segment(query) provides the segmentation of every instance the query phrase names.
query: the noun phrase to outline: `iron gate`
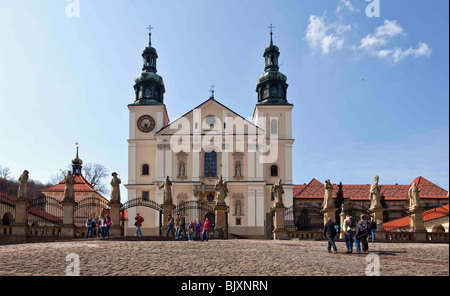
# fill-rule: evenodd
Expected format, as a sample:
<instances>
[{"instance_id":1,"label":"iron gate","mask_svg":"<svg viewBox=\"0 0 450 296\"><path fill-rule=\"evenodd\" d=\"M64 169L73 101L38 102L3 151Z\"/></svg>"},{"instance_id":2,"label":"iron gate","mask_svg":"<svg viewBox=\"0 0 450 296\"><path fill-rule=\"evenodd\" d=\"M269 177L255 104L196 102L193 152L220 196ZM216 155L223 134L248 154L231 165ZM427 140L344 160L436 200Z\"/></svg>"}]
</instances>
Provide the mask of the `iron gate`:
<instances>
[{"instance_id":1,"label":"iron gate","mask_svg":"<svg viewBox=\"0 0 450 296\"><path fill-rule=\"evenodd\" d=\"M43 195L31 201L29 207L27 208L28 214L27 224L30 226L52 226L59 225L63 224L63 207L60 201L52 197L48 197Z\"/></svg>"},{"instance_id":2,"label":"iron gate","mask_svg":"<svg viewBox=\"0 0 450 296\"><path fill-rule=\"evenodd\" d=\"M131 208L136 207L145 207L153 209L159 212L159 226L160 232L163 225L162 221L163 217L162 218L163 211L162 206L155 202L155 201L144 199L141 197L137 197L139 198L131 199L124 203L120 210L121 216L121 235L124 236L125 234L125 211Z\"/></svg>"}]
</instances>

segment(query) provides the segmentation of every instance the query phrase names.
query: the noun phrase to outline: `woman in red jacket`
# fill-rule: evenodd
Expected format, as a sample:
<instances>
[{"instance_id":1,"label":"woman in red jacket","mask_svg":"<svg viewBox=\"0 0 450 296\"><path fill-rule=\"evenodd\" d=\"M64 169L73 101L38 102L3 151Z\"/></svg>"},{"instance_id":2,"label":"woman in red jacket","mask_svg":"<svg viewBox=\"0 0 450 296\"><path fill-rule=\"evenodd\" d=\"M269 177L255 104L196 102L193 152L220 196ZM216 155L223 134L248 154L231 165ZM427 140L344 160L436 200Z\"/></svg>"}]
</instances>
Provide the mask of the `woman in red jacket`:
<instances>
[{"instance_id":1,"label":"woman in red jacket","mask_svg":"<svg viewBox=\"0 0 450 296\"><path fill-rule=\"evenodd\" d=\"M205 238L206 235L206 241L210 240L209 239L209 234L211 222L210 222L208 217L206 217L205 220L203 227L202 240L203 242Z\"/></svg>"},{"instance_id":2,"label":"woman in red jacket","mask_svg":"<svg viewBox=\"0 0 450 296\"><path fill-rule=\"evenodd\" d=\"M140 227L142 226L142 222L144 222L144 220L142 216L141 217L139 213L138 212L136 218L135 216L136 223L135 221L136 231L136 236L138 236L142 237L142 233Z\"/></svg>"}]
</instances>

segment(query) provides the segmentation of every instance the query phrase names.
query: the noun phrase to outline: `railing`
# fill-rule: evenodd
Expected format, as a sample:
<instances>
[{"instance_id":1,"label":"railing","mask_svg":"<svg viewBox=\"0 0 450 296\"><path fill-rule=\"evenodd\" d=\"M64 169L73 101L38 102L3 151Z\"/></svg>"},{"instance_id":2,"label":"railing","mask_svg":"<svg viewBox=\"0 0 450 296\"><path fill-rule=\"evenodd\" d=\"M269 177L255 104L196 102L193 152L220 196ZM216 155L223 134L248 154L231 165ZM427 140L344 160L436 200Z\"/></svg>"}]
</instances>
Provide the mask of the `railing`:
<instances>
[{"instance_id":1,"label":"railing","mask_svg":"<svg viewBox=\"0 0 450 296\"><path fill-rule=\"evenodd\" d=\"M413 232L386 232L386 240L393 241L412 241L414 240L414 236Z\"/></svg>"},{"instance_id":2,"label":"railing","mask_svg":"<svg viewBox=\"0 0 450 296\"><path fill-rule=\"evenodd\" d=\"M321 231L288 231L287 233L289 237L289 238L294 239L294 238L301 239L311 239L309 240L321 239L325 238L323 232Z\"/></svg>"},{"instance_id":3,"label":"railing","mask_svg":"<svg viewBox=\"0 0 450 296\"><path fill-rule=\"evenodd\" d=\"M449 233L437 232L430 232L428 233L427 234L427 241L432 242L444 242L448 243L449 241Z\"/></svg>"},{"instance_id":4,"label":"railing","mask_svg":"<svg viewBox=\"0 0 450 296\"><path fill-rule=\"evenodd\" d=\"M0 228L0 235L12 235L12 226L8 225L1 225Z\"/></svg>"},{"instance_id":5,"label":"railing","mask_svg":"<svg viewBox=\"0 0 450 296\"><path fill-rule=\"evenodd\" d=\"M55 237L59 237L61 233L61 228L57 226L28 226L26 229L26 235L29 236L38 236Z\"/></svg>"}]
</instances>

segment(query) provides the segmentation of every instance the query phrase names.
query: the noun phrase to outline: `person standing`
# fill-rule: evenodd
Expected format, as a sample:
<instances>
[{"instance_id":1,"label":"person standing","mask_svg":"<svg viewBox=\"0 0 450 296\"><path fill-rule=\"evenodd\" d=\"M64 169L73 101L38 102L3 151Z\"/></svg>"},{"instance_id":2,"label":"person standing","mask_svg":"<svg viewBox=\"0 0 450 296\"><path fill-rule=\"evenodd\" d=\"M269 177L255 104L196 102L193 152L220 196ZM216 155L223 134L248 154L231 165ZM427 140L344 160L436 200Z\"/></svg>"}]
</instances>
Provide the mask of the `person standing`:
<instances>
[{"instance_id":1,"label":"person standing","mask_svg":"<svg viewBox=\"0 0 450 296\"><path fill-rule=\"evenodd\" d=\"M375 235L377 227L377 225L376 221L375 221L373 216L371 216L370 219L370 225L371 235L372 241L375 240L376 236Z\"/></svg>"},{"instance_id":2,"label":"person standing","mask_svg":"<svg viewBox=\"0 0 450 296\"><path fill-rule=\"evenodd\" d=\"M137 215L135 218L136 222L135 221L136 231L136 236L142 237L143 236L141 230L142 223L144 222L144 219L138 212Z\"/></svg>"},{"instance_id":3,"label":"person standing","mask_svg":"<svg viewBox=\"0 0 450 296\"><path fill-rule=\"evenodd\" d=\"M347 214L343 224L344 237L345 239L347 249L347 253L352 253L353 251L354 237L356 230L357 223L356 218L353 217Z\"/></svg>"},{"instance_id":4,"label":"person standing","mask_svg":"<svg viewBox=\"0 0 450 296\"><path fill-rule=\"evenodd\" d=\"M166 236L169 236L169 232L171 232L173 237L175 237L174 230L174 222L175 224L173 216L170 213L168 216L168 227L167 231Z\"/></svg>"},{"instance_id":5,"label":"person standing","mask_svg":"<svg viewBox=\"0 0 450 296\"><path fill-rule=\"evenodd\" d=\"M93 238L93 229L95 226L95 221L91 214L86 222L87 231L86 238Z\"/></svg>"},{"instance_id":6,"label":"person standing","mask_svg":"<svg viewBox=\"0 0 450 296\"><path fill-rule=\"evenodd\" d=\"M189 225L188 226L188 235L189 241L193 241L194 237L194 225L193 221L190 221Z\"/></svg>"},{"instance_id":7,"label":"person standing","mask_svg":"<svg viewBox=\"0 0 450 296\"><path fill-rule=\"evenodd\" d=\"M185 241L187 240L187 238L185 226L185 218L181 213L179 216L180 220L179 225L179 229L177 235L176 240L179 240L180 237L182 232L183 232L183 236Z\"/></svg>"},{"instance_id":8,"label":"person standing","mask_svg":"<svg viewBox=\"0 0 450 296\"><path fill-rule=\"evenodd\" d=\"M363 213L360 217L360 221L359 221L357 226L357 230L355 234L355 239L356 251L358 254L361 253L361 245L362 247L363 252L368 252L368 242L367 240L369 232L368 233L369 226L364 214Z\"/></svg>"},{"instance_id":9,"label":"person standing","mask_svg":"<svg viewBox=\"0 0 450 296\"><path fill-rule=\"evenodd\" d=\"M209 217L206 217L205 220L203 227L202 238L201 240L204 241L206 237L206 241L210 240L209 239L209 235L210 227L211 224L209 220Z\"/></svg>"},{"instance_id":10,"label":"person standing","mask_svg":"<svg viewBox=\"0 0 450 296\"><path fill-rule=\"evenodd\" d=\"M175 231L177 237L180 229L180 215L178 212L177 217L175 220Z\"/></svg>"},{"instance_id":11,"label":"person standing","mask_svg":"<svg viewBox=\"0 0 450 296\"><path fill-rule=\"evenodd\" d=\"M201 232L202 224L200 220L201 219L197 219L197 222L195 228L196 232L195 235L195 239L196 241L200 241Z\"/></svg>"},{"instance_id":12,"label":"person standing","mask_svg":"<svg viewBox=\"0 0 450 296\"><path fill-rule=\"evenodd\" d=\"M103 216L102 215L99 223L101 228L101 237L104 239L106 237L107 227L107 222L105 217Z\"/></svg>"},{"instance_id":13,"label":"person standing","mask_svg":"<svg viewBox=\"0 0 450 296\"><path fill-rule=\"evenodd\" d=\"M100 216L98 217L97 232L97 237L100 238L102 234L102 230L101 225L102 216Z\"/></svg>"},{"instance_id":14,"label":"person standing","mask_svg":"<svg viewBox=\"0 0 450 296\"><path fill-rule=\"evenodd\" d=\"M338 228L335 222L333 222L332 218L328 218L328 220L324 227L324 237L325 235L328 239L328 242L327 249L330 254L331 250L331 247L333 247L334 253L335 255L337 252L337 248L334 240L337 233L337 228Z\"/></svg>"},{"instance_id":15,"label":"person standing","mask_svg":"<svg viewBox=\"0 0 450 296\"><path fill-rule=\"evenodd\" d=\"M113 224L112 219L112 218L108 216L110 215L106 215L106 235L109 239L110 235L110 228L111 228Z\"/></svg>"}]
</instances>

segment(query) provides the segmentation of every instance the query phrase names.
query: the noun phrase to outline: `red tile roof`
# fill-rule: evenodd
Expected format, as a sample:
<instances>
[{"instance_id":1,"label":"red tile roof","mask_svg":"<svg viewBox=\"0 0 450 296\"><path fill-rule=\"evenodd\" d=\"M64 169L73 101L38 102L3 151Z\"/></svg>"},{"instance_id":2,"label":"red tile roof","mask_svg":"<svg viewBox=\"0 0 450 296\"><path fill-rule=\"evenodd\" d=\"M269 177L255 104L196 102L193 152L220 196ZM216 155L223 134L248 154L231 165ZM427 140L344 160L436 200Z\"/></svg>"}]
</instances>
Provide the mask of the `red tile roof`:
<instances>
[{"instance_id":1,"label":"red tile roof","mask_svg":"<svg viewBox=\"0 0 450 296\"><path fill-rule=\"evenodd\" d=\"M15 207L15 198L9 196L3 193L0 193L0 202L7 204L13 207Z\"/></svg>"},{"instance_id":2,"label":"red tile roof","mask_svg":"<svg viewBox=\"0 0 450 296\"><path fill-rule=\"evenodd\" d=\"M324 184L313 178L310 183L306 185L298 185L294 186L294 199L323 199L325 191ZM418 177L413 182L421 189L420 196L421 199L447 199L447 191L434 184L422 177ZM381 192L384 195L386 200L391 201L397 200L402 201L407 200L408 196L408 191L411 185L382 185ZM353 200L369 201L370 184L366 185L343 185L344 197ZM333 187L333 198L335 198L338 190L338 185L334 184Z\"/></svg>"},{"instance_id":3,"label":"red tile roof","mask_svg":"<svg viewBox=\"0 0 450 296\"><path fill-rule=\"evenodd\" d=\"M440 207L423 212L423 220L424 222L444 217L449 215L449 205L445 205L445 206ZM398 219L384 223L383 228L388 231L394 229L405 227L408 227L410 224L410 220L409 216Z\"/></svg>"},{"instance_id":4,"label":"red tile roof","mask_svg":"<svg viewBox=\"0 0 450 296\"><path fill-rule=\"evenodd\" d=\"M77 192L97 192L92 186L82 175L78 174L74 174L74 182L75 180L74 187L74 191ZM65 185L64 181L61 181L61 182L55 185L41 190L41 192L64 192L65 186Z\"/></svg>"}]
</instances>

